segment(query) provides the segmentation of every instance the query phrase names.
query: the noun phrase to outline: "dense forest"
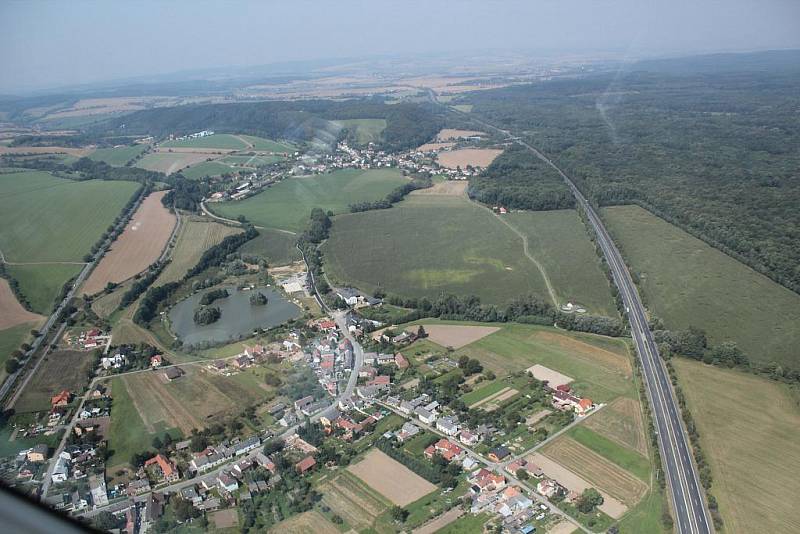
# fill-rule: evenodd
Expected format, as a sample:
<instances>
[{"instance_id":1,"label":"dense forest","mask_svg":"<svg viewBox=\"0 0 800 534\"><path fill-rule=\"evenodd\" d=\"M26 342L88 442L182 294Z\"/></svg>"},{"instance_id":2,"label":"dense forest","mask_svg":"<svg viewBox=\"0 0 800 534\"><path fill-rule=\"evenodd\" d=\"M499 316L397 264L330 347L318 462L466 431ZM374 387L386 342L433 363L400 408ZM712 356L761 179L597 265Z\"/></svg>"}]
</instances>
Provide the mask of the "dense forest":
<instances>
[{"instance_id":1,"label":"dense forest","mask_svg":"<svg viewBox=\"0 0 800 534\"><path fill-rule=\"evenodd\" d=\"M498 205L513 209L548 210L573 208L575 204L573 195L558 173L526 149L516 144L510 147L494 161L480 176L470 179L468 193L470 197L487 205Z\"/></svg>"},{"instance_id":2,"label":"dense forest","mask_svg":"<svg viewBox=\"0 0 800 534\"><path fill-rule=\"evenodd\" d=\"M324 100L290 101L276 101L244 103L189 105L140 111L96 124L90 132L99 137L125 135L145 135L164 136L170 134L186 134L206 129L218 132L247 134L276 139L303 141L320 140L330 142L336 139L336 127L329 121L364 118L386 119L387 125L383 133L383 143L386 149L401 150L418 146L434 136L444 124L443 111L432 104L404 103L389 105L379 98L340 101Z\"/></svg>"},{"instance_id":3,"label":"dense forest","mask_svg":"<svg viewBox=\"0 0 800 534\"><path fill-rule=\"evenodd\" d=\"M459 102L473 104L473 112L522 136L551 156L592 200L601 205L637 203L794 290L800 292L800 184L800 89L800 61L752 62L746 54L738 71L735 57L711 74L691 62L682 70L678 59L667 63L649 62L617 76L602 75L476 92L461 98ZM529 194L535 198L541 186L531 179ZM525 196L525 186L515 184L515 194ZM480 199L481 187L476 187L473 194Z\"/></svg>"}]
</instances>

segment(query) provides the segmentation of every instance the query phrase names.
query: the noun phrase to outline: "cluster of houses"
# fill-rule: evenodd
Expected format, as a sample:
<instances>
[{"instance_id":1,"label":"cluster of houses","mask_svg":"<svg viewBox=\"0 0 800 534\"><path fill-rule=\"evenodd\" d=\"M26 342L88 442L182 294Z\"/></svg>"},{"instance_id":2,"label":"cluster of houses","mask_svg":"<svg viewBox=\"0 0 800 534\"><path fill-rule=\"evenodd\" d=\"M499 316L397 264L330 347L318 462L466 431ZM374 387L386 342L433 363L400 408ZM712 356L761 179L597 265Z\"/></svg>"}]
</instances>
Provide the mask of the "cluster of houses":
<instances>
[{"instance_id":1,"label":"cluster of houses","mask_svg":"<svg viewBox=\"0 0 800 534\"><path fill-rule=\"evenodd\" d=\"M77 335L72 335L67 338L67 342L70 347L86 350L91 350L100 347L109 347L111 340L111 335L103 333L102 331L96 328L93 328L88 330L79 332Z\"/></svg>"},{"instance_id":2,"label":"cluster of houses","mask_svg":"<svg viewBox=\"0 0 800 534\"><path fill-rule=\"evenodd\" d=\"M354 362L353 346L349 340L345 338L341 339L335 322L331 320L319 321L318 327L322 332L321 336L313 341L311 345L306 349L305 359L310 368L314 371L322 388L332 396L336 396L338 392L338 383L346 377L353 368Z\"/></svg>"},{"instance_id":3,"label":"cluster of houses","mask_svg":"<svg viewBox=\"0 0 800 534\"><path fill-rule=\"evenodd\" d=\"M214 135L215 132L210 130L203 130L198 132L182 136L176 136L173 134L169 134L168 140L173 141L171 140L180 141L190 139L194 139L201 138L209 136Z\"/></svg>"}]
</instances>

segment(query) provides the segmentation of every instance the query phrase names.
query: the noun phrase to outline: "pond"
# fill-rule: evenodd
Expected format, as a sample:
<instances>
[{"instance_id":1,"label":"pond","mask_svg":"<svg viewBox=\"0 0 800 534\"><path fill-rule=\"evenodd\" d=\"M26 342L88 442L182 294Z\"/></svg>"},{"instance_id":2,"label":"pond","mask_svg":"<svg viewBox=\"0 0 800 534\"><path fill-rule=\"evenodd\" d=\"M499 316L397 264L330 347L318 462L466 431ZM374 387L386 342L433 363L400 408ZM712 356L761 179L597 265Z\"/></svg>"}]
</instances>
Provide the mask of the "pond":
<instances>
[{"instance_id":1,"label":"pond","mask_svg":"<svg viewBox=\"0 0 800 534\"><path fill-rule=\"evenodd\" d=\"M302 310L280 293L270 288L258 288L251 290L239 290L234 286L222 286L231 294L226 298L216 300L210 305L220 308L221 316L216 322L206 325L197 325L193 318L195 310L200 306L200 298L211 289L203 290L179 302L170 310L169 315L172 330L185 345L196 345L202 343L216 343L230 341L249 336L257 327L266 329L277 326L302 315ZM250 296L256 291L263 293L268 299L267 305L250 305Z\"/></svg>"}]
</instances>

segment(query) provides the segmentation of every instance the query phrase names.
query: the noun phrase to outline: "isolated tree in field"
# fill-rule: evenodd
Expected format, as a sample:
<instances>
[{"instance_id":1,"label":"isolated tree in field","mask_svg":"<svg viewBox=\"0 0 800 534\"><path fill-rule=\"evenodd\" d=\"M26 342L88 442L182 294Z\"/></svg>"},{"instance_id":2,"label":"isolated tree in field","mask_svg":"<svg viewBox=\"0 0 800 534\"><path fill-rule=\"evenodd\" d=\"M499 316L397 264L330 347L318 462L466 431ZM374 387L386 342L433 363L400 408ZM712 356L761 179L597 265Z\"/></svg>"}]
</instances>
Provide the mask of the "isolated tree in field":
<instances>
[{"instance_id":1,"label":"isolated tree in field","mask_svg":"<svg viewBox=\"0 0 800 534\"><path fill-rule=\"evenodd\" d=\"M421 338L425 338L427 337L427 333L424 328L423 325L419 325L418 329L417 330L417 337L421 339Z\"/></svg>"},{"instance_id":2,"label":"isolated tree in field","mask_svg":"<svg viewBox=\"0 0 800 534\"><path fill-rule=\"evenodd\" d=\"M586 488L577 500L576 506L579 511L583 513L590 513L599 505L603 504L604 500L601 494L594 488Z\"/></svg>"},{"instance_id":3,"label":"isolated tree in field","mask_svg":"<svg viewBox=\"0 0 800 534\"><path fill-rule=\"evenodd\" d=\"M400 506L394 505L391 510L391 517L397 522L403 522L408 518L409 512Z\"/></svg>"}]
</instances>

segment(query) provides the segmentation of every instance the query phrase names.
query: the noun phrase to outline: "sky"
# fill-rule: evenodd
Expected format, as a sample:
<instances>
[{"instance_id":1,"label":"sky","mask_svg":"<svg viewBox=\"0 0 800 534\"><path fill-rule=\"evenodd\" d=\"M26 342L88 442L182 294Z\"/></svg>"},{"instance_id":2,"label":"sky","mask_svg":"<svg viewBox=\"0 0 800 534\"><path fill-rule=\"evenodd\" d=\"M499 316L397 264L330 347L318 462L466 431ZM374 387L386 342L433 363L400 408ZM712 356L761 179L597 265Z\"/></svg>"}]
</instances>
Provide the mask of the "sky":
<instances>
[{"instance_id":1,"label":"sky","mask_svg":"<svg viewBox=\"0 0 800 534\"><path fill-rule=\"evenodd\" d=\"M377 0L205 1L201 0L145 1L70 1L0 0L0 92L8 93L205 68L258 65L285 61L422 54L499 49L512 51L584 54L622 50L633 58L657 55L688 55L707 52L800 48L800 0L480 0L413 0L391 1Z\"/></svg>"}]
</instances>

